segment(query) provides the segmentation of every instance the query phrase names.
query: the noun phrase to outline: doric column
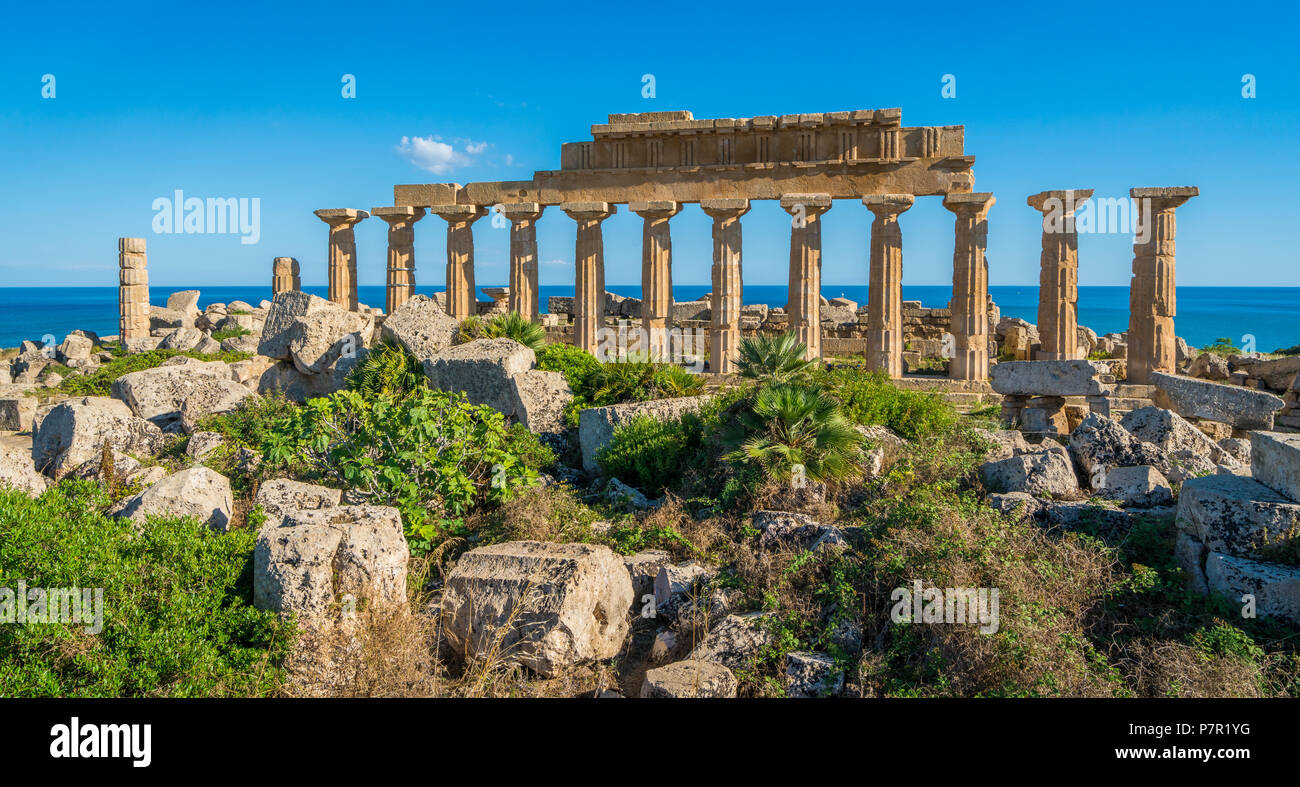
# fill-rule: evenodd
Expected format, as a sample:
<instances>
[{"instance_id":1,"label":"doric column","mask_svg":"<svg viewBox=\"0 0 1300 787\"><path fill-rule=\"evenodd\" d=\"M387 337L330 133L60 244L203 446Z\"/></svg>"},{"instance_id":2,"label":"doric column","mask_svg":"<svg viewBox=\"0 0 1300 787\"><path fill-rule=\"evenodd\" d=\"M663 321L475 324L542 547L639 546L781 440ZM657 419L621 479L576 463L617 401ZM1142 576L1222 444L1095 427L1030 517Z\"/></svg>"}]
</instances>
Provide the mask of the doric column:
<instances>
[{"instance_id":1,"label":"doric column","mask_svg":"<svg viewBox=\"0 0 1300 787\"><path fill-rule=\"evenodd\" d=\"M820 291L821 248L820 216L830 209L832 202L829 194L787 194L780 199L781 206L792 215L788 296L787 310L790 328L807 348L807 359L821 358Z\"/></svg>"},{"instance_id":2,"label":"doric column","mask_svg":"<svg viewBox=\"0 0 1300 787\"><path fill-rule=\"evenodd\" d=\"M538 250L536 238L536 222L545 208L537 203L513 203L501 205L501 213L512 222L510 238L510 256L507 309L531 321L538 321Z\"/></svg>"},{"instance_id":3,"label":"doric column","mask_svg":"<svg viewBox=\"0 0 1300 787\"><path fill-rule=\"evenodd\" d=\"M146 240L142 238L119 238L119 263L120 269L119 302L119 337L123 347L129 351L128 342L148 338L150 334L150 311L146 249Z\"/></svg>"},{"instance_id":4,"label":"doric column","mask_svg":"<svg viewBox=\"0 0 1300 787\"><path fill-rule=\"evenodd\" d=\"M963 193L945 195L944 206L956 214L955 231L953 290L951 305L951 330L955 341L954 354L951 360L949 376L953 379L986 380L989 372L988 273L985 253L987 241L987 212L996 201L991 193Z\"/></svg>"},{"instance_id":5,"label":"doric column","mask_svg":"<svg viewBox=\"0 0 1300 787\"><path fill-rule=\"evenodd\" d=\"M385 314L391 314L414 294L415 286L414 224L426 215L424 208L399 206L401 207L379 207L371 209L371 215L381 218L388 224L387 264Z\"/></svg>"},{"instance_id":6,"label":"doric column","mask_svg":"<svg viewBox=\"0 0 1300 787\"><path fill-rule=\"evenodd\" d=\"M1079 358L1077 306L1078 292L1078 236L1075 225L1075 209L1079 203L1091 197L1093 190L1089 189L1043 191L1027 198L1028 205L1043 213L1038 322L1041 349L1034 358L1040 360L1069 360Z\"/></svg>"},{"instance_id":7,"label":"doric column","mask_svg":"<svg viewBox=\"0 0 1300 787\"><path fill-rule=\"evenodd\" d=\"M740 219L750 208L748 199L714 199L701 201L700 205L704 212L713 218L713 248L710 359L710 371L726 374L733 372L739 353L741 312L743 287L742 264L742 229Z\"/></svg>"},{"instance_id":8,"label":"doric column","mask_svg":"<svg viewBox=\"0 0 1300 787\"><path fill-rule=\"evenodd\" d=\"M1130 319L1127 340L1127 382L1134 384L1148 384L1151 372L1175 373L1176 367L1176 344L1173 319L1176 312L1175 281L1175 240L1176 228L1175 209L1199 193L1198 187L1172 187L1168 188L1132 188L1130 197L1138 202L1138 233L1134 246L1133 274L1130 289Z\"/></svg>"},{"instance_id":9,"label":"doric column","mask_svg":"<svg viewBox=\"0 0 1300 787\"><path fill-rule=\"evenodd\" d=\"M913 205L914 197L906 194L877 194L862 197L863 204L874 214L870 240L867 346L866 356L868 368L886 373L890 378L901 378L903 374L902 354L904 349L901 288L902 270L901 230L897 217Z\"/></svg>"},{"instance_id":10,"label":"doric column","mask_svg":"<svg viewBox=\"0 0 1300 787\"><path fill-rule=\"evenodd\" d=\"M324 209L315 211L315 215L330 226L328 258L328 300L353 311L358 309L357 281L357 256L353 229L356 224L370 216L366 211L350 209Z\"/></svg>"},{"instance_id":11,"label":"doric column","mask_svg":"<svg viewBox=\"0 0 1300 787\"><path fill-rule=\"evenodd\" d=\"M299 262L295 258L289 257L276 257L273 261L273 270L272 291L273 297L283 292L299 291L301 287Z\"/></svg>"},{"instance_id":12,"label":"doric column","mask_svg":"<svg viewBox=\"0 0 1300 787\"><path fill-rule=\"evenodd\" d=\"M616 206L603 202L574 202L561 204L561 209L578 223L575 253L575 296L574 305L575 319L574 346L594 354L598 345L598 331L603 322L605 291L603 244L601 222L616 212Z\"/></svg>"},{"instance_id":13,"label":"doric column","mask_svg":"<svg viewBox=\"0 0 1300 787\"><path fill-rule=\"evenodd\" d=\"M474 270L474 247L472 224L478 219L487 214L487 210L481 206L465 204L431 205L428 212L438 215L447 222L446 283L446 312L458 321L474 316L477 312L477 306Z\"/></svg>"},{"instance_id":14,"label":"doric column","mask_svg":"<svg viewBox=\"0 0 1300 787\"><path fill-rule=\"evenodd\" d=\"M671 322L672 305L671 242L669 220L680 211L680 204L673 201L645 201L631 203L629 208L643 218L642 275L642 325L647 341L646 350L653 360L661 361L669 358L668 332Z\"/></svg>"}]
</instances>

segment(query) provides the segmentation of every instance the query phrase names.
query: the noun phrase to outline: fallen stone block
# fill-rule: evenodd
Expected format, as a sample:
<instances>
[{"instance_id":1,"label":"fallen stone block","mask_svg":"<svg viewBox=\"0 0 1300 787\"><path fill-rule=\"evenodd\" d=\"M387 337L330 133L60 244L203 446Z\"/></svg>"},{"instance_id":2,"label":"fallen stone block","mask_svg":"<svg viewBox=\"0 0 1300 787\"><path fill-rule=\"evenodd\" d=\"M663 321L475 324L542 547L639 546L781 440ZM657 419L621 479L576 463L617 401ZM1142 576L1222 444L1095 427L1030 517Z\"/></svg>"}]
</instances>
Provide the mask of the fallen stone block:
<instances>
[{"instance_id":1,"label":"fallen stone block","mask_svg":"<svg viewBox=\"0 0 1300 787\"><path fill-rule=\"evenodd\" d=\"M233 506L231 489L228 479L207 467L198 466L177 472L162 479L128 501L117 514L143 523L148 516L191 516L214 530L225 531L228 527Z\"/></svg>"},{"instance_id":2,"label":"fallen stone block","mask_svg":"<svg viewBox=\"0 0 1300 787\"><path fill-rule=\"evenodd\" d=\"M1084 360L1045 360L1041 361L1014 361L997 363L990 369L990 383L994 391L1005 396L1096 396L1110 394L1113 387L1097 378L1101 375L1109 374L1109 369L1103 365Z\"/></svg>"},{"instance_id":3,"label":"fallen stone block","mask_svg":"<svg viewBox=\"0 0 1300 787\"><path fill-rule=\"evenodd\" d=\"M829 654L812 652L791 652L786 656L785 677L787 696L794 698L814 698L835 696L843 689L845 675L843 670L837 667L834 659Z\"/></svg>"},{"instance_id":4,"label":"fallen stone block","mask_svg":"<svg viewBox=\"0 0 1300 787\"><path fill-rule=\"evenodd\" d=\"M1061 497L1077 494L1080 488L1068 455L1063 448L1057 448L1015 456L994 462L988 462L981 465L979 471L980 479L990 491L998 493L1016 492Z\"/></svg>"},{"instance_id":5,"label":"fallen stone block","mask_svg":"<svg viewBox=\"0 0 1300 787\"><path fill-rule=\"evenodd\" d=\"M1293 625L1300 625L1300 566L1283 565L1262 562L1211 551L1206 560L1206 579L1210 591L1226 597L1232 602L1244 604L1243 596L1253 596L1255 614L1278 618Z\"/></svg>"},{"instance_id":6,"label":"fallen stone block","mask_svg":"<svg viewBox=\"0 0 1300 787\"><path fill-rule=\"evenodd\" d=\"M1251 434L1250 445L1250 468L1255 479L1293 501L1300 502L1300 434L1256 431Z\"/></svg>"},{"instance_id":7,"label":"fallen stone block","mask_svg":"<svg viewBox=\"0 0 1300 787\"><path fill-rule=\"evenodd\" d=\"M1184 417L1195 417L1232 424L1235 429L1272 429L1275 412L1285 405L1281 398L1258 390L1158 372L1153 372L1148 381L1155 386L1152 402L1159 407L1172 410Z\"/></svg>"},{"instance_id":8,"label":"fallen stone block","mask_svg":"<svg viewBox=\"0 0 1300 787\"><path fill-rule=\"evenodd\" d=\"M736 696L738 682L730 670L721 665L704 661L689 659L646 671L640 693L641 698L732 698Z\"/></svg>"},{"instance_id":9,"label":"fallen stone block","mask_svg":"<svg viewBox=\"0 0 1300 787\"><path fill-rule=\"evenodd\" d=\"M1170 505L1173 501L1172 490L1168 480L1152 466L1115 467L1106 472L1103 483L1099 490L1101 497L1115 501L1124 508L1148 508Z\"/></svg>"},{"instance_id":10,"label":"fallen stone block","mask_svg":"<svg viewBox=\"0 0 1300 787\"><path fill-rule=\"evenodd\" d=\"M1232 555L1258 559L1268 557L1269 551L1281 547L1300 534L1300 504L1292 501L1252 478L1229 474L1218 474L1189 480L1181 486L1177 511L1177 526L1205 545L1207 549Z\"/></svg>"}]
</instances>

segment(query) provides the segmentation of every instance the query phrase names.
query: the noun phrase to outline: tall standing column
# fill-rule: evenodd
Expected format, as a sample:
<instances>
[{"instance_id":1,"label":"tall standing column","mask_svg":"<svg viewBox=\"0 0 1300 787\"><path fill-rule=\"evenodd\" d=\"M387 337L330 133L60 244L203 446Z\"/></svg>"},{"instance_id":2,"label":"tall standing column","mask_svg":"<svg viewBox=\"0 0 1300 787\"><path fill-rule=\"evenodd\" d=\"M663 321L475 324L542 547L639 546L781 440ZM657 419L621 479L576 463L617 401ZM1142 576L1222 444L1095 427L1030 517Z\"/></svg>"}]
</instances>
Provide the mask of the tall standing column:
<instances>
[{"instance_id":1,"label":"tall standing column","mask_svg":"<svg viewBox=\"0 0 1300 787\"><path fill-rule=\"evenodd\" d=\"M370 214L384 220L389 226L388 234L385 313L390 315L414 294L415 286L414 224L426 214L422 207L374 207Z\"/></svg>"},{"instance_id":2,"label":"tall standing column","mask_svg":"<svg viewBox=\"0 0 1300 787\"><path fill-rule=\"evenodd\" d=\"M629 208L643 219L642 274L642 325L647 341L645 349L654 361L663 361L670 357L668 338L673 303L672 290L672 253L669 220L680 211L680 204L673 201L645 201L631 203Z\"/></svg>"},{"instance_id":3,"label":"tall standing column","mask_svg":"<svg viewBox=\"0 0 1300 787\"><path fill-rule=\"evenodd\" d=\"M146 240L142 238L119 238L119 264L120 268L119 303L119 338L125 351L132 351L129 343L150 337L150 311L146 248Z\"/></svg>"},{"instance_id":4,"label":"tall standing column","mask_svg":"<svg viewBox=\"0 0 1300 787\"><path fill-rule=\"evenodd\" d=\"M488 212L482 206L463 204L429 206L429 212L436 214L447 221L446 282L446 312L457 320L467 319L477 314L477 305L474 266L474 247L472 224Z\"/></svg>"},{"instance_id":5,"label":"tall standing column","mask_svg":"<svg viewBox=\"0 0 1300 787\"><path fill-rule=\"evenodd\" d=\"M315 215L330 226L328 260L328 300L355 312L358 307L357 278L357 256L353 229L356 224L370 216L366 211L350 209L325 209L315 211Z\"/></svg>"},{"instance_id":6,"label":"tall standing column","mask_svg":"<svg viewBox=\"0 0 1300 787\"><path fill-rule=\"evenodd\" d=\"M902 270L901 229L897 217L913 205L915 197L905 194L877 194L862 197L863 204L874 214L870 240L867 344L866 360L868 368L886 373L890 378L898 379L903 376L902 354L904 349L901 288Z\"/></svg>"},{"instance_id":7,"label":"tall standing column","mask_svg":"<svg viewBox=\"0 0 1300 787\"><path fill-rule=\"evenodd\" d=\"M742 229L740 219L750 208L748 199L715 199L701 201L700 205L704 212L713 218L713 254L710 353L710 368L712 372L725 374L733 372L739 355L740 327L743 287L742 262Z\"/></svg>"},{"instance_id":8,"label":"tall standing column","mask_svg":"<svg viewBox=\"0 0 1300 787\"><path fill-rule=\"evenodd\" d=\"M276 257L273 261L273 268L272 291L273 297L283 292L301 291L300 268L299 262L293 257Z\"/></svg>"},{"instance_id":9,"label":"tall standing column","mask_svg":"<svg viewBox=\"0 0 1300 787\"><path fill-rule=\"evenodd\" d=\"M832 207L830 194L790 194L782 197L780 204L792 217L788 295L787 309L790 328L807 348L806 358L813 359L821 358L820 292L821 248L820 216Z\"/></svg>"},{"instance_id":10,"label":"tall standing column","mask_svg":"<svg viewBox=\"0 0 1300 787\"><path fill-rule=\"evenodd\" d=\"M513 203L501 205L501 212L511 222L510 247L510 256L507 304L508 310L534 322L538 320L538 250L536 236L536 222L545 208L537 203Z\"/></svg>"},{"instance_id":11,"label":"tall standing column","mask_svg":"<svg viewBox=\"0 0 1300 787\"><path fill-rule=\"evenodd\" d=\"M616 212L616 206L603 202L574 202L561 204L561 209L578 223L575 253L575 323L574 346L594 354L598 346L598 331L603 322L605 293L602 221Z\"/></svg>"},{"instance_id":12,"label":"tall standing column","mask_svg":"<svg viewBox=\"0 0 1300 787\"><path fill-rule=\"evenodd\" d=\"M1034 358L1040 360L1070 360L1079 358L1077 305L1078 293L1078 236L1075 224L1076 205L1092 196L1092 189L1048 190L1028 197L1028 205L1043 213L1042 243L1038 317L1037 323L1041 348Z\"/></svg>"},{"instance_id":13,"label":"tall standing column","mask_svg":"<svg viewBox=\"0 0 1300 787\"><path fill-rule=\"evenodd\" d=\"M944 206L956 214L955 229L953 292L951 304L951 331L954 337L954 353L950 365L950 379L987 380L989 371L988 274L986 254L987 236L987 212L996 201L992 193L961 193L945 195Z\"/></svg>"},{"instance_id":14,"label":"tall standing column","mask_svg":"<svg viewBox=\"0 0 1300 787\"><path fill-rule=\"evenodd\" d=\"M1174 318L1176 311L1175 278L1175 242L1176 228L1175 209L1199 193L1198 187L1171 187L1167 188L1132 188L1129 193L1138 205L1138 232L1134 246L1133 274L1130 289L1130 315L1127 350L1127 381L1134 384L1148 384L1151 372L1175 373L1176 367L1176 342L1174 330Z\"/></svg>"}]
</instances>

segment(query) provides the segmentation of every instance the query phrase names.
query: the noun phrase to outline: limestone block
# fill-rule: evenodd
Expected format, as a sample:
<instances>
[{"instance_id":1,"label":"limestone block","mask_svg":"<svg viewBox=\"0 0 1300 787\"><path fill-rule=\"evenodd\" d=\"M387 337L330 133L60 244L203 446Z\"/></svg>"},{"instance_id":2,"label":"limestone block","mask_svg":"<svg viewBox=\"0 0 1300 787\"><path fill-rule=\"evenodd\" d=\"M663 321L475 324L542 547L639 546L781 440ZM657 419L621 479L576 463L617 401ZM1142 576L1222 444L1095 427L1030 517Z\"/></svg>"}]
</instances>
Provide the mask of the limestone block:
<instances>
[{"instance_id":1,"label":"limestone block","mask_svg":"<svg viewBox=\"0 0 1300 787\"><path fill-rule=\"evenodd\" d=\"M1208 589L1240 604L1244 595L1254 595L1256 614L1279 618L1293 625L1300 625L1300 567L1261 562L1211 551L1206 560L1206 576Z\"/></svg>"},{"instance_id":2,"label":"limestone block","mask_svg":"<svg viewBox=\"0 0 1300 787\"><path fill-rule=\"evenodd\" d=\"M739 684L731 671L722 665L693 659L688 659L646 671L640 693L641 698L734 698Z\"/></svg>"},{"instance_id":3,"label":"limestone block","mask_svg":"<svg viewBox=\"0 0 1300 787\"><path fill-rule=\"evenodd\" d=\"M661 568L670 564L672 556L665 550L644 550L632 556L624 557L624 564L627 569L632 582L634 595L633 610L639 610L644 596L654 594L654 583Z\"/></svg>"},{"instance_id":4,"label":"limestone block","mask_svg":"<svg viewBox=\"0 0 1300 787\"><path fill-rule=\"evenodd\" d=\"M224 445L225 440L219 433L207 431L199 431L192 434L186 446L186 455L195 462L201 462L214 451Z\"/></svg>"},{"instance_id":5,"label":"limestone block","mask_svg":"<svg viewBox=\"0 0 1300 787\"><path fill-rule=\"evenodd\" d=\"M214 530L223 531L227 529L233 507L232 493L228 479L207 467L197 466L169 475L129 500L117 515L143 523L148 516L191 516Z\"/></svg>"},{"instance_id":6,"label":"limestone block","mask_svg":"<svg viewBox=\"0 0 1300 787\"><path fill-rule=\"evenodd\" d=\"M559 435L565 431L564 410L573 397L572 391L561 373L533 369L509 378L514 400L513 416L533 433L541 435Z\"/></svg>"},{"instance_id":7,"label":"limestone block","mask_svg":"<svg viewBox=\"0 0 1300 787\"><path fill-rule=\"evenodd\" d=\"M762 620L768 613L751 613L744 615L728 615L708 633L702 642L690 653L689 658L723 665L732 670L741 670L750 668L754 659L762 649L775 641L773 635L763 627Z\"/></svg>"},{"instance_id":8,"label":"limestone block","mask_svg":"<svg viewBox=\"0 0 1300 787\"><path fill-rule=\"evenodd\" d=\"M163 432L154 424L135 416L125 403L106 397L86 397L61 402L49 410L33 428L32 457L36 467L54 478L58 478L87 461L99 455L105 442L117 449L136 456L153 456L163 447Z\"/></svg>"},{"instance_id":9,"label":"limestone block","mask_svg":"<svg viewBox=\"0 0 1300 787\"><path fill-rule=\"evenodd\" d=\"M341 505L342 490L285 479L271 479L260 484L253 504L261 507L268 517L266 526L277 526L284 517L295 512L332 508Z\"/></svg>"},{"instance_id":10,"label":"limestone block","mask_svg":"<svg viewBox=\"0 0 1300 787\"><path fill-rule=\"evenodd\" d=\"M10 487L24 492L33 497L38 496L45 491L48 485L47 479L37 471L29 454L21 449L5 443L0 443L0 487Z\"/></svg>"},{"instance_id":11,"label":"limestone block","mask_svg":"<svg viewBox=\"0 0 1300 787\"><path fill-rule=\"evenodd\" d=\"M1275 412L1286 404L1279 397L1260 391L1152 371L1149 380L1156 387L1151 399L1157 406L1172 410L1185 417L1195 417L1232 424L1236 429L1271 429Z\"/></svg>"},{"instance_id":12,"label":"limestone block","mask_svg":"<svg viewBox=\"0 0 1300 787\"><path fill-rule=\"evenodd\" d=\"M470 659L493 650L507 655L543 676L552 676L577 663L614 657L620 650L629 625L628 613L633 601L633 586L622 559L608 547L585 544L562 544L522 541L477 548L462 555L448 577L442 608L446 634L453 650Z\"/></svg>"},{"instance_id":13,"label":"limestone block","mask_svg":"<svg viewBox=\"0 0 1300 787\"><path fill-rule=\"evenodd\" d=\"M1300 532L1300 505L1251 478L1230 474L1217 474L1187 480L1181 487L1177 512L1177 525L1211 550L1242 557L1265 558L1269 549L1285 543Z\"/></svg>"},{"instance_id":14,"label":"limestone block","mask_svg":"<svg viewBox=\"0 0 1300 787\"><path fill-rule=\"evenodd\" d=\"M1156 446L1167 453L1186 450L1205 456L1215 463L1235 464L1236 460L1193 425L1171 410L1150 406L1134 410L1124 415L1120 422L1121 426L1139 439Z\"/></svg>"},{"instance_id":15,"label":"limestone block","mask_svg":"<svg viewBox=\"0 0 1300 787\"><path fill-rule=\"evenodd\" d=\"M660 567L654 581L654 589L656 609L661 613L671 616L679 606L699 591L701 587L712 579L716 572L698 563L690 562L676 565L667 564Z\"/></svg>"},{"instance_id":16,"label":"limestone block","mask_svg":"<svg viewBox=\"0 0 1300 787\"><path fill-rule=\"evenodd\" d=\"M804 514L791 512L759 510L752 514L751 525L760 532L759 547L765 550L788 549L807 550L815 552L821 549L836 546L845 546L846 542L841 531L833 526L823 524Z\"/></svg>"},{"instance_id":17,"label":"limestone block","mask_svg":"<svg viewBox=\"0 0 1300 787\"><path fill-rule=\"evenodd\" d=\"M980 479L988 489L994 492L1024 492L1037 495L1068 496L1078 493L1079 485L1068 455L1063 449L1058 446L1044 451L1019 455L993 462L986 462L979 467Z\"/></svg>"},{"instance_id":18,"label":"limestone block","mask_svg":"<svg viewBox=\"0 0 1300 787\"><path fill-rule=\"evenodd\" d=\"M0 430L15 431L26 431L31 429L36 411L37 399L19 393L19 394L0 397Z\"/></svg>"},{"instance_id":19,"label":"limestone block","mask_svg":"<svg viewBox=\"0 0 1300 787\"><path fill-rule=\"evenodd\" d=\"M1205 573L1205 559L1208 553L1203 544L1183 530L1178 530L1176 538L1174 552L1175 561L1187 576L1187 586L1194 592L1205 594L1209 592Z\"/></svg>"},{"instance_id":20,"label":"limestone block","mask_svg":"<svg viewBox=\"0 0 1300 787\"><path fill-rule=\"evenodd\" d=\"M209 415L231 411L242 401L253 395L249 389L233 380L229 366L221 361L206 362L179 356L161 366L126 374L112 383L112 396L126 403L136 416L150 421L165 429L179 426L182 408L188 403L192 413Z\"/></svg>"},{"instance_id":21,"label":"limestone block","mask_svg":"<svg viewBox=\"0 0 1300 787\"><path fill-rule=\"evenodd\" d=\"M993 390L1004 395L1031 396L1093 396L1110 394L1112 387L1098 379L1099 375L1108 374L1106 366L1083 360L1054 360L1050 361L1019 361L998 363L990 370L990 379Z\"/></svg>"},{"instance_id":22,"label":"limestone block","mask_svg":"<svg viewBox=\"0 0 1300 787\"><path fill-rule=\"evenodd\" d=\"M1292 433L1268 432L1252 432L1250 442L1250 466L1255 479L1292 500L1300 503L1300 435Z\"/></svg>"},{"instance_id":23,"label":"limestone block","mask_svg":"<svg viewBox=\"0 0 1300 787\"><path fill-rule=\"evenodd\" d=\"M441 352L451 347L457 335L458 323L433 299L423 295L417 295L408 299L385 319L380 333L384 340L404 347L422 362L430 361Z\"/></svg>"},{"instance_id":24,"label":"limestone block","mask_svg":"<svg viewBox=\"0 0 1300 787\"><path fill-rule=\"evenodd\" d=\"M1170 505L1173 501L1172 490L1168 481L1158 470L1151 466L1115 467L1106 473L1103 485L1098 491L1103 498L1113 500L1126 508L1147 508Z\"/></svg>"},{"instance_id":25,"label":"limestone block","mask_svg":"<svg viewBox=\"0 0 1300 787\"><path fill-rule=\"evenodd\" d=\"M518 394L512 380L531 371L535 362L535 355L532 350L509 338L502 337L493 339L479 339L450 348L423 363L432 388L464 393L471 403L490 405L508 417L514 417L518 408Z\"/></svg>"},{"instance_id":26,"label":"limestone block","mask_svg":"<svg viewBox=\"0 0 1300 787\"><path fill-rule=\"evenodd\" d=\"M1123 428L1120 423L1108 417L1093 413L1082 421L1069 436L1069 451L1075 462L1087 478L1093 479L1115 467L1150 465L1164 473L1170 468L1169 460L1161 450L1155 446L1142 441Z\"/></svg>"},{"instance_id":27,"label":"limestone block","mask_svg":"<svg viewBox=\"0 0 1300 787\"><path fill-rule=\"evenodd\" d=\"M788 696L792 698L814 698L835 696L843 689L845 675L843 671L837 667L834 658L825 653L807 652L792 652L787 654L785 666L785 681Z\"/></svg>"}]
</instances>

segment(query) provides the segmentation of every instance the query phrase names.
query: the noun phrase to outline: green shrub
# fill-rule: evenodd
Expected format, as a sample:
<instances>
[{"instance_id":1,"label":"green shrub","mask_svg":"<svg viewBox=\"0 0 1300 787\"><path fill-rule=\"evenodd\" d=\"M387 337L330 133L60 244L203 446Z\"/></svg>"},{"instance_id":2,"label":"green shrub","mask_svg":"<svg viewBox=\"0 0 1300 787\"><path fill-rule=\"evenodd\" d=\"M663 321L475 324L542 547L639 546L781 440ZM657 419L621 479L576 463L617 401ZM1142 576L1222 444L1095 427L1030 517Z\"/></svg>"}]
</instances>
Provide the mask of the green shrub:
<instances>
[{"instance_id":1,"label":"green shrub","mask_svg":"<svg viewBox=\"0 0 1300 787\"><path fill-rule=\"evenodd\" d=\"M39 389L45 395L63 394L69 396L110 396L112 382L125 374L157 367L170 358L184 356L206 361L220 361L231 363L253 357L249 353L225 351L211 354L167 349L158 349L146 352L131 354L116 354L113 359L102 364L91 374L74 374L67 376L56 389ZM117 349L112 345L105 345L106 349Z\"/></svg>"},{"instance_id":2,"label":"green shrub","mask_svg":"<svg viewBox=\"0 0 1300 787\"><path fill-rule=\"evenodd\" d=\"M852 422L863 425L884 425L907 439L917 439L949 432L958 422L957 412L938 393L913 391L895 387L883 373L867 371L859 367L848 366L825 370L815 378L842 403L844 413Z\"/></svg>"},{"instance_id":3,"label":"green shrub","mask_svg":"<svg viewBox=\"0 0 1300 787\"><path fill-rule=\"evenodd\" d=\"M308 402L264 442L266 460L350 489L355 499L400 509L413 554L424 552L448 536L461 533L465 517L486 506L509 500L520 488L536 484L539 473L524 460L540 453L534 449L522 452L519 442L527 438L506 428L505 417L489 406L469 404L462 395L417 388L406 399L368 398L355 391L346 390Z\"/></svg>"},{"instance_id":4,"label":"green shrub","mask_svg":"<svg viewBox=\"0 0 1300 787\"><path fill-rule=\"evenodd\" d=\"M628 423L616 429L611 443L596 454L596 462L606 476L615 477L653 494L676 483L691 457L700 447L701 432L699 419L690 415L678 419L660 420L642 415L634 418Z\"/></svg>"},{"instance_id":5,"label":"green shrub","mask_svg":"<svg viewBox=\"0 0 1300 787\"><path fill-rule=\"evenodd\" d=\"M495 315L484 324L483 333L488 338L496 338L503 337L512 339L536 352L546 345L546 331L541 325L526 319L516 312L510 312L505 314Z\"/></svg>"},{"instance_id":6,"label":"green shrub","mask_svg":"<svg viewBox=\"0 0 1300 787\"><path fill-rule=\"evenodd\" d=\"M217 533L191 518L154 518L138 533L134 522L101 514L109 500L97 483L64 481L33 501L23 493L0 488L0 586L15 590L20 579L29 587L102 589L103 630L89 635L82 623L0 624L0 696L140 697L251 696L275 694L283 682L283 661L294 635L291 626L282 625L275 614L252 608L251 557L256 535L251 529Z\"/></svg>"},{"instance_id":7,"label":"green shrub","mask_svg":"<svg viewBox=\"0 0 1300 787\"><path fill-rule=\"evenodd\" d=\"M1199 348L1199 352L1219 355L1225 357L1242 354L1244 352L1239 348L1234 346L1231 339L1226 337L1220 337L1215 339L1214 343L1205 347Z\"/></svg>"},{"instance_id":8,"label":"green shrub","mask_svg":"<svg viewBox=\"0 0 1300 787\"><path fill-rule=\"evenodd\" d=\"M418 388L427 388L427 381L422 362L402 346L393 342L384 341L365 355L348 374L345 383L347 388L371 397L383 396L403 398Z\"/></svg>"},{"instance_id":9,"label":"green shrub","mask_svg":"<svg viewBox=\"0 0 1300 787\"><path fill-rule=\"evenodd\" d=\"M652 363L634 356L614 362L602 363L591 354L569 344L553 343L537 352L537 368L563 374L575 397L565 409L567 426L577 427L579 410L628 402L696 395L704 390L704 378L677 365Z\"/></svg>"},{"instance_id":10,"label":"green shrub","mask_svg":"<svg viewBox=\"0 0 1300 787\"><path fill-rule=\"evenodd\" d=\"M219 342L229 338L233 338L252 334L252 331L242 326L236 325L228 328L216 331L211 334L212 339Z\"/></svg>"}]
</instances>

